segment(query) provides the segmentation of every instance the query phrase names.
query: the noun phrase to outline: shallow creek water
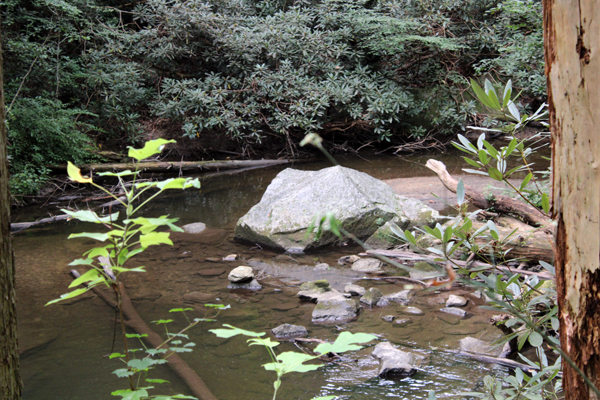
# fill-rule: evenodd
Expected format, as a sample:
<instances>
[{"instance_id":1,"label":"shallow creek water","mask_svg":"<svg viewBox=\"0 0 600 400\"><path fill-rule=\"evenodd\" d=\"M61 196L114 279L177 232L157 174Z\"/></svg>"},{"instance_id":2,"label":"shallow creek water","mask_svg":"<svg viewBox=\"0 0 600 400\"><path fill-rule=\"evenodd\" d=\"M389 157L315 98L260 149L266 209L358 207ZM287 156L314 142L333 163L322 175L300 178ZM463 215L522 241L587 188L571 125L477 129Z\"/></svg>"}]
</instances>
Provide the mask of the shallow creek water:
<instances>
[{"instance_id":1,"label":"shallow creek water","mask_svg":"<svg viewBox=\"0 0 600 400\"><path fill-rule=\"evenodd\" d=\"M437 311L450 292L415 292L412 304L426 312L423 316L409 316L411 324L398 327L381 319L385 315L401 316L397 307L363 309L356 322L336 325L316 325L311 322L313 304L300 302L296 296L298 286L305 281L325 278L340 291L348 281L367 287L378 286L385 294L403 290L403 284L361 280L360 275L336 263L339 257L360 252L355 246L339 247L316 254L291 256L241 244L233 241L233 228L237 220L257 203L272 179L283 168L268 168L203 178L202 192L169 193L153 203L144 215L151 216L167 214L180 218L180 225L201 221L209 228L199 235L172 233L175 246L153 246L133 260L133 264L146 265L148 273L125 276L126 288L139 313L147 322L170 317L168 309L184 306L194 307L193 317L205 317L204 305L184 303L183 296L190 292L203 292L207 301L232 305L214 321L197 327L189 334L197 346L183 357L220 400L271 399L274 373L263 370L261 365L269 361L265 350L256 346L248 347L243 338L221 339L206 331L225 323L256 331L267 331L283 323L307 326L311 338L333 340L342 330L373 333L405 350L410 350L425 357L421 370L413 377L395 381L377 378L378 361L370 355L370 348L345 355L341 363L328 365L318 371L284 376L278 398L305 400L319 395L340 394L346 399L426 399L428 390L435 390L440 398L452 398L460 391L473 388L492 368L503 374L502 369L453 354L461 337L472 336L493 341L500 333L488 323L489 315L478 309L479 302L470 296L466 310L474 315L464 320L446 318ZM68 234L94 229L83 224L71 222L40 226L15 235L20 346L25 400L82 400L111 399L111 391L126 387L126 382L110 373L122 365L104 356L110 353L115 335L114 312L99 298L89 295L72 301L44 307L45 303L65 292L70 280L68 263L94 244L86 239L67 240ZM431 175L422 165L428 157L422 156L405 160L381 155L366 161L356 159L340 160L343 165L361 170L381 179ZM237 265L252 265L260 275L263 289L255 292L227 290L227 273ZM151 373L172 383L160 385L163 393L188 393L185 385L165 367ZM445 162L453 174L463 165L456 154L436 156ZM31 220L47 212L37 209L20 211L19 220ZM222 257L234 253L241 258L233 263L206 261L211 257ZM319 169L328 165L324 163L298 164L299 169ZM332 267L325 271L314 271L314 265L327 262ZM293 343L284 342L279 351L298 350ZM121 351L121 342L117 333L114 351ZM451 293L468 294L467 290L457 288ZM172 330L186 325L179 319Z\"/></svg>"}]
</instances>

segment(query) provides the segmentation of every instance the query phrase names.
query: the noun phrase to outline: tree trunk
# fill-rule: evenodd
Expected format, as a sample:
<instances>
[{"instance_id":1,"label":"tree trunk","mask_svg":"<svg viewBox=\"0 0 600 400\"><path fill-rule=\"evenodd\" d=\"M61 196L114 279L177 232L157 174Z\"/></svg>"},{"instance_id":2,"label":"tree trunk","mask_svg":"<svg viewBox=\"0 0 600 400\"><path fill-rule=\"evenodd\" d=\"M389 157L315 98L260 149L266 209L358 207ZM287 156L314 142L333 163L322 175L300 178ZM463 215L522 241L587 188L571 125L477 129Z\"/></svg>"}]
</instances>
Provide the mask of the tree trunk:
<instances>
[{"instance_id":1,"label":"tree trunk","mask_svg":"<svg viewBox=\"0 0 600 400\"><path fill-rule=\"evenodd\" d=\"M600 119L600 29L598 19L600 12L600 2L596 0L544 0L544 26L546 69L548 83L550 120L553 143L553 215L557 222L556 241L556 270L560 323L560 336L562 348L566 353L596 386L600 386L600 163L600 137L597 130ZM564 375L563 386L567 400L598 399L577 373L563 360Z\"/></svg>"},{"instance_id":2,"label":"tree trunk","mask_svg":"<svg viewBox=\"0 0 600 400\"><path fill-rule=\"evenodd\" d=\"M0 317L1 321L0 330L0 399L13 400L21 398L22 385L19 370L19 363L17 343L16 296L14 275L15 275L14 259L10 229L10 206L9 183L9 171L7 153L7 138L5 122L4 95L3 91L2 52L0 47Z\"/></svg>"}]
</instances>

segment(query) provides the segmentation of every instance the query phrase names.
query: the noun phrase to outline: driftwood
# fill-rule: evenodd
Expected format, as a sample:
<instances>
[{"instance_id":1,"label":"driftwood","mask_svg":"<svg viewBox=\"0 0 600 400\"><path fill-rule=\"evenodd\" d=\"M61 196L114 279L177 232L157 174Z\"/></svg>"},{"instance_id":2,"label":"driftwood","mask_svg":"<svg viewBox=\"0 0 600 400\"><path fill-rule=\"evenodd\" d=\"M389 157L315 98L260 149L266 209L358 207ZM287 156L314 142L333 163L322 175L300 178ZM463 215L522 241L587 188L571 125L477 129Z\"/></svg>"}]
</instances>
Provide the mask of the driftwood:
<instances>
[{"instance_id":1,"label":"driftwood","mask_svg":"<svg viewBox=\"0 0 600 400\"><path fill-rule=\"evenodd\" d=\"M539 209L510 197L501 195L495 195L493 200L489 200L482 194L465 184L465 195L471 202L475 206L482 209L487 209L493 207L497 212L517 215L529 224L537 227L550 226L551 220L542 213ZM426 167L435 172L440 180L449 191L456 193L458 181L447 172L446 167L442 162L431 159L426 162Z\"/></svg>"},{"instance_id":2,"label":"driftwood","mask_svg":"<svg viewBox=\"0 0 600 400\"><path fill-rule=\"evenodd\" d=\"M281 159L279 160L222 160L200 161L164 162L144 162L140 163L139 167L141 171L150 172L167 172L190 171L212 171L224 169L235 169L251 167L265 167L305 161L303 160L291 160ZM135 170L137 164L133 163L113 163L111 164L90 164L79 166L82 171L106 172L130 170ZM66 172L66 165L52 167L53 171Z\"/></svg>"},{"instance_id":3,"label":"driftwood","mask_svg":"<svg viewBox=\"0 0 600 400\"><path fill-rule=\"evenodd\" d=\"M497 266L477 261L473 261L471 264L466 261L456 260L450 260L455 264L462 267L467 267L467 263L470 268L480 269L478 268L488 268L492 269L495 268L504 271L526 275L534 275L541 279L548 280L554 279L554 276L548 273L540 272L542 273L512 268L505 266ZM422 260L432 261L438 257L398 250L367 250L367 252L361 254L373 256L380 255L391 258L395 258L414 261L424 261Z\"/></svg>"},{"instance_id":4,"label":"driftwood","mask_svg":"<svg viewBox=\"0 0 600 400\"><path fill-rule=\"evenodd\" d=\"M168 365L188 386L194 396L201 400L217 400L208 387L197 374L178 354L174 353L168 357ZM146 335L145 340L154 348L159 348L164 342L160 335L152 330L139 315L135 309L122 284L120 284L120 292L123 311L123 314L126 319L125 324L136 331L140 335ZM103 300L110 306L117 309L117 303L103 291L96 287L91 289ZM75 278L80 275L75 269L70 272Z\"/></svg>"}]
</instances>

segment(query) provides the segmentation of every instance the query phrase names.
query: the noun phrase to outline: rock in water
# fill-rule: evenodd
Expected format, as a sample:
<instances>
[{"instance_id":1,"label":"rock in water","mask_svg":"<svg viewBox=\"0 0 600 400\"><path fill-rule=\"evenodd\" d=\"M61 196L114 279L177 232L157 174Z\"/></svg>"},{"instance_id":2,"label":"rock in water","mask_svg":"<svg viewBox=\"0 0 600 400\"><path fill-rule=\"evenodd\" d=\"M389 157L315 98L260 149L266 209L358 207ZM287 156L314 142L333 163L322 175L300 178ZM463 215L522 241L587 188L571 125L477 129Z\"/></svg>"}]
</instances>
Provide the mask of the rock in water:
<instances>
[{"instance_id":1,"label":"rock in water","mask_svg":"<svg viewBox=\"0 0 600 400\"><path fill-rule=\"evenodd\" d=\"M284 324L272 329L272 333L278 338L286 338L304 337L308 335L308 332L306 328L302 326L288 324Z\"/></svg>"},{"instance_id":2,"label":"rock in water","mask_svg":"<svg viewBox=\"0 0 600 400\"><path fill-rule=\"evenodd\" d=\"M303 251L341 242L332 232L325 232L319 240L315 242L313 233L306 241L305 235L315 216L331 211L341 223L342 227L360 238L366 238L373 234L380 224L389 221L400 212L398 198L387 184L364 173L340 166L336 166L317 171L301 171L288 168L278 174L268 187L260 202L238 221L234 233L237 239L274 248L287 250L294 249Z\"/></svg>"},{"instance_id":3,"label":"rock in water","mask_svg":"<svg viewBox=\"0 0 600 400\"><path fill-rule=\"evenodd\" d=\"M360 302L372 307L378 304L378 303L383 297L383 295L380 289L376 288L369 288L371 289L367 290L365 294L361 297Z\"/></svg>"},{"instance_id":4,"label":"rock in water","mask_svg":"<svg viewBox=\"0 0 600 400\"><path fill-rule=\"evenodd\" d=\"M185 232L194 234L203 232L206 228L206 224L199 222L195 223L193 223L182 226L182 228Z\"/></svg>"},{"instance_id":5,"label":"rock in water","mask_svg":"<svg viewBox=\"0 0 600 400\"><path fill-rule=\"evenodd\" d=\"M236 283L243 282L252 280L254 278L253 269L248 266L240 266L233 269L228 276L229 282Z\"/></svg>"},{"instance_id":6,"label":"rock in water","mask_svg":"<svg viewBox=\"0 0 600 400\"><path fill-rule=\"evenodd\" d=\"M329 284L328 280L320 280L316 281L312 281L303 283L300 287L300 290L297 295L302 300L316 302L319 296L324 293L332 291L332 289Z\"/></svg>"},{"instance_id":7,"label":"rock in water","mask_svg":"<svg viewBox=\"0 0 600 400\"><path fill-rule=\"evenodd\" d=\"M366 293L366 289L360 286L353 284L348 283L344 288L345 293L349 293L354 296L361 296L365 294Z\"/></svg>"},{"instance_id":8,"label":"rock in water","mask_svg":"<svg viewBox=\"0 0 600 400\"><path fill-rule=\"evenodd\" d=\"M381 269L382 263L380 260L373 258L362 258L354 263L351 268L351 269L355 271L373 274L378 274L385 272Z\"/></svg>"},{"instance_id":9,"label":"rock in water","mask_svg":"<svg viewBox=\"0 0 600 400\"><path fill-rule=\"evenodd\" d=\"M455 295L450 295L447 301L446 302L446 307L462 307L466 305L468 301L467 299L461 296Z\"/></svg>"},{"instance_id":10,"label":"rock in water","mask_svg":"<svg viewBox=\"0 0 600 400\"><path fill-rule=\"evenodd\" d=\"M318 298L318 302L313 311L312 316L313 323L332 323L343 322L353 320L358 316L359 307L355 301L347 298L337 291L332 291L321 294Z\"/></svg>"},{"instance_id":11,"label":"rock in water","mask_svg":"<svg viewBox=\"0 0 600 400\"><path fill-rule=\"evenodd\" d=\"M402 351L395 348L388 342L384 342L376 345L372 353L376 357L380 360L380 367L378 376L384 378L401 378L413 375L416 371L422 361L421 357L416 356L411 353Z\"/></svg>"}]
</instances>

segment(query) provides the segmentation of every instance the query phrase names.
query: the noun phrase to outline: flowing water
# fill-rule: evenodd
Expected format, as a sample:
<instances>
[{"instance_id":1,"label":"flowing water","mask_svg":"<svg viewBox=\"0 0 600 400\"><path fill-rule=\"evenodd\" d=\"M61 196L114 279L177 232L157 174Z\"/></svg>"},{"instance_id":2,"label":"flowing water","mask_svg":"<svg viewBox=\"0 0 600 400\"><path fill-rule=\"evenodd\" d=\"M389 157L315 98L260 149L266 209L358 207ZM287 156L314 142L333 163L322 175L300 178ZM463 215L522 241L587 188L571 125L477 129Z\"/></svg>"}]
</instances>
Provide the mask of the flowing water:
<instances>
[{"instance_id":1,"label":"flowing water","mask_svg":"<svg viewBox=\"0 0 600 400\"><path fill-rule=\"evenodd\" d=\"M362 310L357 322L335 325L316 325L310 322L313 304L300 302L296 296L300 282L326 278L339 290L350 281L366 287L377 286L385 293L403 290L402 284L360 280L360 276L337 263L339 257L360 252L355 246L339 247L316 254L291 256L241 244L233 241L233 229L237 220L258 202L271 180L283 168L271 168L202 177L202 190L166 194L153 203L144 216L168 215L180 218L180 225L200 221L207 224L207 230L197 235L178 233L172 235L175 246L154 246L133 259L133 263L146 266L148 273L125 276L126 288L138 312L147 322L172 317L167 310L188 305L196 309L189 315L195 318L210 315L201 303L184 303L185 293L201 292L205 302L229 304L231 308L222 312L215 321L194 328L189 338L197 344L193 352L182 355L220 400L271 399L274 375L260 367L269 360L266 350L257 346L248 347L243 338L220 339L208 331L225 323L249 330L267 331L283 323L307 326L311 338L333 340L342 330L371 333L424 357L422 368L412 377L394 381L377 378L378 362L371 354L370 348L345 355L339 364L330 364L315 372L285 375L278 398L304 400L320 395L338 394L347 399L425 399L429 390L435 390L440 398L452 398L461 390L473 388L487 373L499 368L450 353L458 347L458 340L468 335L493 341L500 333L488 323L489 316L481 311L472 297L466 309L475 315L467 320L450 321L436 312L442 305L444 293L422 291L415 294L413 304L425 311L425 316L409 316L413 323L399 327L380 319L385 315L401 315L395 306ZM99 298L88 294L72 301L47 306L43 305L66 291L71 281L68 264L93 245L92 240L80 239L67 240L68 234L95 229L87 224L61 222L32 228L17 234L14 241L17 272L19 334L25 400L92 400L113 398L110 391L126 388L126 382L110 373L123 365L116 360L109 360L106 355L122 349L113 311ZM428 159L426 155L403 160L388 156L372 157L368 160L340 159L343 165L361 170L381 179L431 175L422 165ZM255 292L228 290L227 274L236 265L252 265L262 278L263 289ZM186 386L167 368L160 368L151 374L171 382L161 385L162 393L188 393ZM456 154L436 155L449 166L450 172L457 173L463 164ZM19 220L30 220L42 216L48 210L32 209L19 211ZM235 253L241 258L233 263L207 261L212 257L220 258ZM328 166L324 163L298 164L299 169L318 169ZM300 350L292 343L284 342L278 351ZM330 270L315 271L314 266L322 261L330 264ZM177 319L171 331L185 327L185 322ZM458 293L469 292L459 288Z\"/></svg>"}]
</instances>

